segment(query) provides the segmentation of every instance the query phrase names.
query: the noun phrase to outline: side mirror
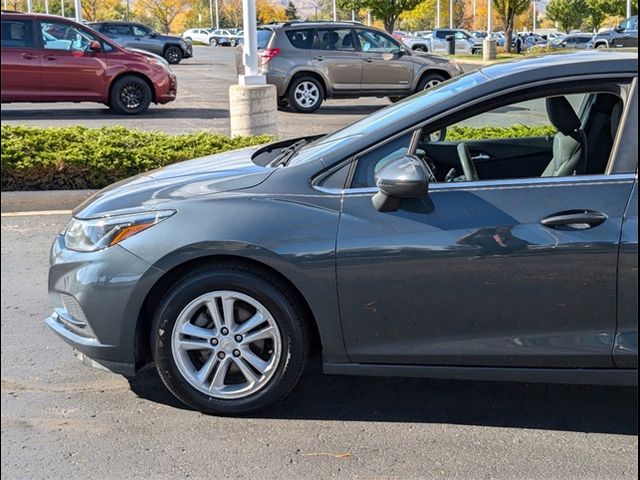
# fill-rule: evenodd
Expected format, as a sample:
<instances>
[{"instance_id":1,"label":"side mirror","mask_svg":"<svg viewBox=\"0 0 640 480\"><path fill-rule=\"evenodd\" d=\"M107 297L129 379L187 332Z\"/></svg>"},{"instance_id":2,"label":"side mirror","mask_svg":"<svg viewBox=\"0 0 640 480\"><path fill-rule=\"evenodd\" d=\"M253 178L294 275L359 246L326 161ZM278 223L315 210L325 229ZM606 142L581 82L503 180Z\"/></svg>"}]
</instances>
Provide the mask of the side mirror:
<instances>
[{"instance_id":1,"label":"side mirror","mask_svg":"<svg viewBox=\"0 0 640 480\"><path fill-rule=\"evenodd\" d=\"M147 35L151 38L155 38L159 35L158 34L154 32L152 32Z\"/></svg>"},{"instance_id":2,"label":"side mirror","mask_svg":"<svg viewBox=\"0 0 640 480\"><path fill-rule=\"evenodd\" d=\"M624 27L620 25L618 26L614 28L616 29L614 29L617 33L621 33L625 31L625 27Z\"/></svg>"},{"instance_id":3,"label":"side mirror","mask_svg":"<svg viewBox=\"0 0 640 480\"><path fill-rule=\"evenodd\" d=\"M429 134L429 142L432 143L441 142L445 140L447 131L446 127L443 128Z\"/></svg>"},{"instance_id":4,"label":"side mirror","mask_svg":"<svg viewBox=\"0 0 640 480\"><path fill-rule=\"evenodd\" d=\"M401 48L398 48L391 51L392 55L397 58L404 56L407 52Z\"/></svg>"},{"instance_id":5,"label":"side mirror","mask_svg":"<svg viewBox=\"0 0 640 480\"><path fill-rule=\"evenodd\" d=\"M102 47L99 41L94 40L89 43L88 48L91 51L96 53L100 51L101 51Z\"/></svg>"},{"instance_id":6,"label":"side mirror","mask_svg":"<svg viewBox=\"0 0 640 480\"><path fill-rule=\"evenodd\" d=\"M417 198L424 197L428 191L429 177L423 162L418 157L411 155L407 155L393 160L382 168L375 176L376 184L379 190L372 198L372 203L377 210L383 212L389 212L399 210L403 198Z\"/></svg>"}]
</instances>

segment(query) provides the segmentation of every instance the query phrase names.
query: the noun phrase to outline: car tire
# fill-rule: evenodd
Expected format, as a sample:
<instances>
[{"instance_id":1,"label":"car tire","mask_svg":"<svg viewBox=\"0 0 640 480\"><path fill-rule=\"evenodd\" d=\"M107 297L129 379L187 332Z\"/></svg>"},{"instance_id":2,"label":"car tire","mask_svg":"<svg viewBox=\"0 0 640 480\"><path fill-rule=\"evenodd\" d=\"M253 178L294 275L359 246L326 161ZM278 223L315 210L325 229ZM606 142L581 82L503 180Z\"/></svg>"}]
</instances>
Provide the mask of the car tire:
<instances>
[{"instance_id":1,"label":"car tire","mask_svg":"<svg viewBox=\"0 0 640 480\"><path fill-rule=\"evenodd\" d=\"M601 43L595 46L596 49L604 49L608 48L608 45L604 43Z\"/></svg>"},{"instance_id":2,"label":"car tire","mask_svg":"<svg viewBox=\"0 0 640 480\"><path fill-rule=\"evenodd\" d=\"M179 47L175 46L168 46L165 50L163 56L170 64L179 64L183 57L183 52Z\"/></svg>"},{"instance_id":3,"label":"car tire","mask_svg":"<svg viewBox=\"0 0 640 480\"><path fill-rule=\"evenodd\" d=\"M143 79L134 75L126 75L116 80L112 86L110 92L110 106L113 111L120 114L126 114L131 115L144 113L148 108L152 100L152 92L148 83Z\"/></svg>"},{"instance_id":4,"label":"car tire","mask_svg":"<svg viewBox=\"0 0 640 480\"><path fill-rule=\"evenodd\" d=\"M230 46L233 47L235 47L237 45L237 41L235 40L231 40L230 42Z\"/></svg>"},{"instance_id":5,"label":"car tire","mask_svg":"<svg viewBox=\"0 0 640 480\"><path fill-rule=\"evenodd\" d=\"M215 47L219 46L218 45L218 43L217 39L213 38L211 38L209 42L210 46Z\"/></svg>"},{"instance_id":6,"label":"car tire","mask_svg":"<svg viewBox=\"0 0 640 480\"><path fill-rule=\"evenodd\" d=\"M218 415L235 415L251 413L268 407L282 399L292 390L304 370L309 350L309 336L304 314L304 308L290 289L275 275L238 262L222 262L200 268L182 277L164 297L156 311L151 330L151 342L153 357L160 377L169 390L185 404L204 413ZM247 346L241 343L251 336L256 337L265 336ZM255 322L259 312L264 321L250 328L246 324L251 321ZM211 308L215 308L220 328L216 330ZM229 309L222 306L230 298L236 298ZM262 368L268 364L262 375L254 363ZM199 302L205 301L204 306L198 309ZM193 341L198 341L197 348L193 348ZM267 338L267 330L274 336ZM233 317L233 322L224 321Z\"/></svg>"},{"instance_id":7,"label":"car tire","mask_svg":"<svg viewBox=\"0 0 640 480\"><path fill-rule=\"evenodd\" d=\"M417 92L423 91L433 87L446 80L442 75L433 73L426 73L421 79L418 84L416 91Z\"/></svg>"},{"instance_id":8,"label":"car tire","mask_svg":"<svg viewBox=\"0 0 640 480\"><path fill-rule=\"evenodd\" d=\"M289 87L287 95L289 105L297 112L302 113L311 113L317 110L321 105L324 99L324 89L321 83L315 77L308 75L303 75L293 80Z\"/></svg>"}]
</instances>

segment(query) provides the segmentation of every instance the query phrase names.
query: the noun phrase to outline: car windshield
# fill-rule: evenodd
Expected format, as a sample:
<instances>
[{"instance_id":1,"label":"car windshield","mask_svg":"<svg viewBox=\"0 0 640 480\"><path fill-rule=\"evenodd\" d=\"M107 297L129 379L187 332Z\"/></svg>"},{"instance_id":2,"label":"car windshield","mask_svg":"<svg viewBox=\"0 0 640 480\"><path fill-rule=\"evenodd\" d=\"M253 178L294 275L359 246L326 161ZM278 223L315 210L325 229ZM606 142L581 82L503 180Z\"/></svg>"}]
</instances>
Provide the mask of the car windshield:
<instances>
[{"instance_id":1,"label":"car windshield","mask_svg":"<svg viewBox=\"0 0 640 480\"><path fill-rule=\"evenodd\" d=\"M355 138L367 135L376 130L393 124L398 118L410 116L415 117L417 121L424 116L425 110L442 101L455 95L472 88L489 80L482 72L472 72L414 95L410 100L399 102L382 109L334 133L321 138L302 147L291 161L290 165L300 164L319 158L325 150L323 146L336 147L343 144L342 140L350 141Z\"/></svg>"}]
</instances>

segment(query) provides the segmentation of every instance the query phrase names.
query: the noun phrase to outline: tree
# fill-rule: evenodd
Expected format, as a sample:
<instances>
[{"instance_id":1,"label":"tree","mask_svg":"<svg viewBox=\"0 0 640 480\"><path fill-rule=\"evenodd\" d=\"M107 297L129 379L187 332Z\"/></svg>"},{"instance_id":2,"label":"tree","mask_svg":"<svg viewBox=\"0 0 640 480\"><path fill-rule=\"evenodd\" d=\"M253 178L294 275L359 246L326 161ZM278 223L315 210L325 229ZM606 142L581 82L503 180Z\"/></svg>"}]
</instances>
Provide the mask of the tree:
<instances>
[{"instance_id":1,"label":"tree","mask_svg":"<svg viewBox=\"0 0 640 480\"><path fill-rule=\"evenodd\" d=\"M589 9L585 0L550 0L547 5L546 12L547 17L551 20L557 22L562 30L568 33L573 29L579 28L583 22L589 15Z\"/></svg>"},{"instance_id":2,"label":"tree","mask_svg":"<svg viewBox=\"0 0 640 480\"><path fill-rule=\"evenodd\" d=\"M436 8L436 0L427 0L422 2L413 9L402 14L400 22L401 28L412 31L427 30L435 28Z\"/></svg>"},{"instance_id":3,"label":"tree","mask_svg":"<svg viewBox=\"0 0 640 480\"><path fill-rule=\"evenodd\" d=\"M238 27L243 25L242 4L242 0L225 0L220 3L220 12L225 21L225 24L228 24L234 27Z\"/></svg>"},{"instance_id":4,"label":"tree","mask_svg":"<svg viewBox=\"0 0 640 480\"><path fill-rule=\"evenodd\" d=\"M511 43L515 26L515 20L517 16L526 12L531 7L531 0L493 0L497 16L501 20L505 34L505 49L507 53L511 53Z\"/></svg>"},{"instance_id":5,"label":"tree","mask_svg":"<svg viewBox=\"0 0 640 480\"><path fill-rule=\"evenodd\" d=\"M121 18L119 8L121 5L121 0L82 0L82 19L91 22L106 20L112 20L116 18Z\"/></svg>"},{"instance_id":6,"label":"tree","mask_svg":"<svg viewBox=\"0 0 640 480\"><path fill-rule=\"evenodd\" d=\"M589 15L588 26L595 31L599 30L608 14L608 11L610 0L586 0L586 7Z\"/></svg>"},{"instance_id":7,"label":"tree","mask_svg":"<svg viewBox=\"0 0 640 480\"><path fill-rule=\"evenodd\" d=\"M294 3L290 0L285 10L285 15L287 20L295 20L299 19L297 9Z\"/></svg>"},{"instance_id":8,"label":"tree","mask_svg":"<svg viewBox=\"0 0 640 480\"><path fill-rule=\"evenodd\" d=\"M169 33L173 27L177 30L179 30L177 19L181 16L183 16L187 6L183 0L136 0L135 5L135 12L138 18L148 19L151 23L164 33Z\"/></svg>"},{"instance_id":9,"label":"tree","mask_svg":"<svg viewBox=\"0 0 640 480\"><path fill-rule=\"evenodd\" d=\"M272 0L256 0L256 15L259 23L266 24L282 22L286 20L285 8L280 4Z\"/></svg>"},{"instance_id":10,"label":"tree","mask_svg":"<svg viewBox=\"0 0 640 480\"><path fill-rule=\"evenodd\" d=\"M396 22L401 14L404 12L412 10L419 4L421 0L363 0L359 2L361 7L370 10L372 15L378 19L382 20L385 30L390 33L394 30ZM343 7L352 8L353 0L342 0L338 3Z\"/></svg>"}]
</instances>

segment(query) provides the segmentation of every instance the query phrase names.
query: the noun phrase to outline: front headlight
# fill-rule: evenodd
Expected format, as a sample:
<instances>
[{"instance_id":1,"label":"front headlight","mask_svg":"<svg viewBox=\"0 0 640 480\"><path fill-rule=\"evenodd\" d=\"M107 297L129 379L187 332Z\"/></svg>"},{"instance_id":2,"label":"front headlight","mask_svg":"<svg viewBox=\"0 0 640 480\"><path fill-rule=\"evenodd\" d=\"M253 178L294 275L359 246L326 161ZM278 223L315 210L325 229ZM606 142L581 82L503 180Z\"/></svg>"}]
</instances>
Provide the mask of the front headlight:
<instances>
[{"instance_id":1,"label":"front headlight","mask_svg":"<svg viewBox=\"0 0 640 480\"><path fill-rule=\"evenodd\" d=\"M64 235L66 244L69 249L82 252L90 252L100 250L116 244L148 228L161 222L175 213L172 209L162 211L154 211L104 217L92 219L72 219L67 227Z\"/></svg>"},{"instance_id":2,"label":"front headlight","mask_svg":"<svg viewBox=\"0 0 640 480\"><path fill-rule=\"evenodd\" d=\"M149 63L154 65L159 66L167 70L170 70L170 65L165 59L160 57L161 58L149 58Z\"/></svg>"}]
</instances>

